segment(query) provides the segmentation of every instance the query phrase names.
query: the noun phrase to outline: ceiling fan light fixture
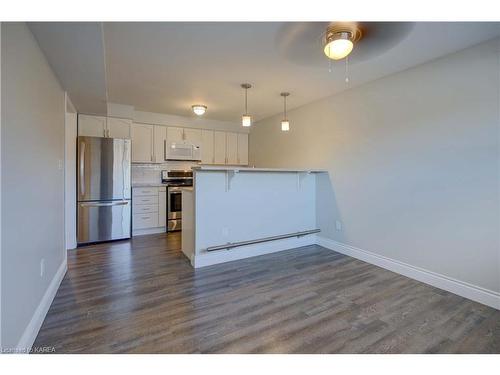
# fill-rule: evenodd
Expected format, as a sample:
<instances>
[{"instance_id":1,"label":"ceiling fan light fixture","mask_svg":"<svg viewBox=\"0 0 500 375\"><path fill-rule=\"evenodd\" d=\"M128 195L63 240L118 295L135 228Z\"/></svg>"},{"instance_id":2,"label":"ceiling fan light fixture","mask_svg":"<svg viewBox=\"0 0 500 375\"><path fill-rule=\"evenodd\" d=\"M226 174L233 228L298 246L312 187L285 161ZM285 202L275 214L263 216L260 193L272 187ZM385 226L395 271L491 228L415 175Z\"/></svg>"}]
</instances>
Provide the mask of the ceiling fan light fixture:
<instances>
[{"instance_id":1,"label":"ceiling fan light fixture","mask_svg":"<svg viewBox=\"0 0 500 375\"><path fill-rule=\"evenodd\" d=\"M324 48L324 52L327 57L334 60L339 60L344 58L348 56L352 52L354 45L350 32L339 32L335 33L327 33L326 39L326 43Z\"/></svg>"},{"instance_id":2,"label":"ceiling fan light fixture","mask_svg":"<svg viewBox=\"0 0 500 375\"><path fill-rule=\"evenodd\" d=\"M199 116L201 116L206 112L207 108L207 106L198 104L196 105L192 105L192 109L195 114Z\"/></svg>"}]
</instances>

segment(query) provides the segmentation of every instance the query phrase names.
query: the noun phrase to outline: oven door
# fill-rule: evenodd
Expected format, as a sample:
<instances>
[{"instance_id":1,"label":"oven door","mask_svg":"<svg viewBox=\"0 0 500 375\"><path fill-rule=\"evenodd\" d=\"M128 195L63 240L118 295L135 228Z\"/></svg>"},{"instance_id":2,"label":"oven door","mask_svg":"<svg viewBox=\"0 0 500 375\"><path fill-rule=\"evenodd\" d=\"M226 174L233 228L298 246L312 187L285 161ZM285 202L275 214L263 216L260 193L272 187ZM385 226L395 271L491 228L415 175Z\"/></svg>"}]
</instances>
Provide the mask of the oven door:
<instances>
[{"instance_id":1,"label":"oven door","mask_svg":"<svg viewBox=\"0 0 500 375\"><path fill-rule=\"evenodd\" d=\"M168 187L168 200L167 204L168 208L168 220L181 219L182 211L182 189L178 187Z\"/></svg>"}]
</instances>

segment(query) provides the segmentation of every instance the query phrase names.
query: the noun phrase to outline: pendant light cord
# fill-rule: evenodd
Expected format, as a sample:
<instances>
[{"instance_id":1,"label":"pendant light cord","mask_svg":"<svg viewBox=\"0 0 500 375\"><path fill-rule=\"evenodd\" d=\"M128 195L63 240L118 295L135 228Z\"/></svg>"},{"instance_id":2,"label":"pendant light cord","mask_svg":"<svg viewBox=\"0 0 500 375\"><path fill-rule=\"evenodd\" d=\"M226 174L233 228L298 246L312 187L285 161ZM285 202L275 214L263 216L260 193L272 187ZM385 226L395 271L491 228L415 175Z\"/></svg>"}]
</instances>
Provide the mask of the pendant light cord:
<instances>
[{"instance_id":1,"label":"pendant light cord","mask_svg":"<svg viewBox=\"0 0 500 375\"><path fill-rule=\"evenodd\" d=\"M247 106L247 94L248 88L245 88L245 115L249 114L248 113Z\"/></svg>"},{"instance_id":2,"label":"pendant light cord","mask_svg":"<svg viewBox=\"0 0 500 375\"><path fill-rule=\"evenodd\" d=\"M288 119L287 118L286 111L286 96L284 96L284 120Z\"/></svg>"}]
</instances>

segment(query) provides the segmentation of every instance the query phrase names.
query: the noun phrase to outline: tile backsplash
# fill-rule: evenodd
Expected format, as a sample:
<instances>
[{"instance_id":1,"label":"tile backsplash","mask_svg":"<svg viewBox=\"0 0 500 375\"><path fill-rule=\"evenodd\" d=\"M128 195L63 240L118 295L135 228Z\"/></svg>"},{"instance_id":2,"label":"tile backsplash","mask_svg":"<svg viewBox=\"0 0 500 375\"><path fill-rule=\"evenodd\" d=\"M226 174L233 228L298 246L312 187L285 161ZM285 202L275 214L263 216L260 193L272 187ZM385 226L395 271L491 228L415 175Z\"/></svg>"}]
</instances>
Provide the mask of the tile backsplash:
<instances>
[{"instance_id":1,"label":"tile backsplash","mask_svg":"<svg viewBox=\"0 0 500 375\"><path fill-rule=\"evenodd\" d=\"M188 170L192 167L199 164L195 162L183 161L170 161L165 163L159 164L132 164L131 169L132 180L132 184L137 183L161 183L161 171L164 170L176 169L183 170Z\"/></svg>"}]
</instances>

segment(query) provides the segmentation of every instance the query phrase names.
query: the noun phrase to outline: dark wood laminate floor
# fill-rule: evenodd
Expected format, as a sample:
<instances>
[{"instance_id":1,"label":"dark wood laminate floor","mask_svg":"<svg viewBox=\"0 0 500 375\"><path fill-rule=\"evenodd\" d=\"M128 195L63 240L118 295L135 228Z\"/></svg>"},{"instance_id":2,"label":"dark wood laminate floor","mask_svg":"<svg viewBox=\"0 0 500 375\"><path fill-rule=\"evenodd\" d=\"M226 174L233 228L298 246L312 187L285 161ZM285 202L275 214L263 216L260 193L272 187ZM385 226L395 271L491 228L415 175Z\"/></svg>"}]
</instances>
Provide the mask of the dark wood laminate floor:
<instances>
[{"instance_id":1,"label":"dark wood laminate floor","mask_svg":"<svg viewBox=\"0 0 500 375\"><path fill-rule=\"evenodd\" d=\"M130 241L92 246L69 252L68 271L44 322L34 346L54 346L57 353L126 353L131 352L154 353L500 353L500 312L485 306L318 246L310 246L206 268L194 271L180 251L180 234L162 234L134 238Z\"/></svg>"}]
</instances>

